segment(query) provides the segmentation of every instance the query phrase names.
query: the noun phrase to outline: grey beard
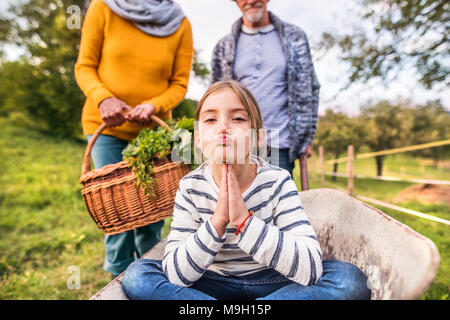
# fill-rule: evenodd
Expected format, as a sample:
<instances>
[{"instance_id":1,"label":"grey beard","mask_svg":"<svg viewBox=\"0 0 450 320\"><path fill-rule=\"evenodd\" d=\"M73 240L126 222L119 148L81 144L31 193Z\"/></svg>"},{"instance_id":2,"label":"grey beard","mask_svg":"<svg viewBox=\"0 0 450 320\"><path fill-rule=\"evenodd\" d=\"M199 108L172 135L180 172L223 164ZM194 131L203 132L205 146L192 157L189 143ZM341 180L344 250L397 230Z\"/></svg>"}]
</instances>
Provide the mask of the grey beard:
<instances>
[{"instance_id":1,"label":"grey beard","mask_svg":"<svg viewBox=\"0 0 450 320\"><path fill-rule=\"evenodd\" d=\"M252 15L244 13L244 15L247 21L253 24L259 23L258 22L262 19L264 15L264 11L262 9L259 14L258 12L258 15Z\"/></svg>"}]
</instances>

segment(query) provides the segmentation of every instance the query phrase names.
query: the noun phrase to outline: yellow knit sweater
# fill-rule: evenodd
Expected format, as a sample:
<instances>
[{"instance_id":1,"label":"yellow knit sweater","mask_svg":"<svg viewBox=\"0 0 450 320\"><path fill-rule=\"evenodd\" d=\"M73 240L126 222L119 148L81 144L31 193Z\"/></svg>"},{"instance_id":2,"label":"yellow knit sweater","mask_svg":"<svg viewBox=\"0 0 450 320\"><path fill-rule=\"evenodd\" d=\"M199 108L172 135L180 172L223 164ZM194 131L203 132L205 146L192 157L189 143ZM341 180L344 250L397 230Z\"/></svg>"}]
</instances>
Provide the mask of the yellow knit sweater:
<instances>
[{"instance_id":1,"label":"yellow knit sweater","mask_svg":"<svg viewBox=\"0 0 450 320\"><path fill-rule=\"evenodd\" d=\"M83 24L79 54L75 69L75 75L77 83L87 98L82 113L82 127L85 135L94 133L102 122L98 106L101 101L109 97L115 97L123 101L133 108L137 105L145 103L152 103L156 108L155 115L166 120L172 118L171 110L184 98L187 88L193 55L193 42L191 26L189 20L185 18L176 32L168 37L157 37L149 35L139 30L133 23L122 18L112 12L102 0L93 0L89 8ZM107 129L102 133L112 135L123 140L131 140L144 128L135 123L127 122L121 126ZM149 127L151 128L156 124L153 122Z\"/></svg>"}]
</instances>

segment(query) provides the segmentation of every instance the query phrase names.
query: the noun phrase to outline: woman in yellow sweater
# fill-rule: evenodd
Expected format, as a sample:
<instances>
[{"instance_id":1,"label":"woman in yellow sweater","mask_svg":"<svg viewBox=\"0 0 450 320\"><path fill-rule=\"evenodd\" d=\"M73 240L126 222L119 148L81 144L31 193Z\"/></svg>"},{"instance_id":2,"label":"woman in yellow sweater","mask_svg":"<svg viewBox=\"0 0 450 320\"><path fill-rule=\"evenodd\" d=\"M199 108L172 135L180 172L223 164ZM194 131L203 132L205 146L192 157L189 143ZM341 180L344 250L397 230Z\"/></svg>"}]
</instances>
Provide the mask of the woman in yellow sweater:
<instances>
[{"instance_id":1,"label":"woman in yellow sweater","mask_svg":"<svg viewBox=\"0 0 450 320\"><path fill-rule=\"evenodd\" d=\"M152 128L155 124L149 117L154 114L163 119L170 119L172 115L171 110L185 97L193 56L193 42L190 22L184 15L179 5L169 0L93 0L88 9L83 26L79 54L75 69L75 77L86 98L82 114L83 133L89 138L104 121L107 126L96 142L92 151L92 157L96 168L123 160L121 153L129 141L136 137L140 130L146 127ZM163 221L115 235L105 236L106 255L103 269L117 276L135 259L147 251L160 240Z\"/></svg>"}]
</instances>

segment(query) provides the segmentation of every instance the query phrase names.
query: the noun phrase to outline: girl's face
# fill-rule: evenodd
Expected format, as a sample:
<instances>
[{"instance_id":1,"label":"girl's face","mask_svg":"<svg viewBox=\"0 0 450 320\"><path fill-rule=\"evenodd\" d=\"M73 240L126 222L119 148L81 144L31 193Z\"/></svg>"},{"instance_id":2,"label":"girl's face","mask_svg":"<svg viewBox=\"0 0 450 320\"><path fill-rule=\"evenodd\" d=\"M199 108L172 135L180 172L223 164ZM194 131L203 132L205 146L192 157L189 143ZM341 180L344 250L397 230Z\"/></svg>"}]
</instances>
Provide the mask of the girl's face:
<instances>
[{"instance_id":1,"label":"girl's face","mask_svg":"<svg viewBox=\"0 0 450 320\"><path fill-rule=\"evenodd\" d=\"M256 134L251 128L251 122L247 111L236 94L232 89L225 88L210 95L206 98L200 112L195 135L195 141L197 145L201 150L204 157L218 163L240 164L247 163L251 149L252 134Z\"/></svg>"}]
</instances>

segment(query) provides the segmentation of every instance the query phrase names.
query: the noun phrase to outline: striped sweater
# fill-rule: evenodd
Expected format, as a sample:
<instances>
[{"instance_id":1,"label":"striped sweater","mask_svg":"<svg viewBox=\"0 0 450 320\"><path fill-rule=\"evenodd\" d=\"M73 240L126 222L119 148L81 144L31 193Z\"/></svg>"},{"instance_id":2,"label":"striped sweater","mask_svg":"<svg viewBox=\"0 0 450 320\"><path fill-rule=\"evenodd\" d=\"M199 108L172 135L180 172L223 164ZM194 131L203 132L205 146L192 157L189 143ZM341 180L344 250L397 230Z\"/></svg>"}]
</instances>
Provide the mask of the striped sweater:
<instances>
[{"instance_id":1,"label":"striped sweater","mask_svg":"<svg viewBox=\"0 0 450 320\"><path fill-rule=\"evenodd\" d=\"M176 193L172 224L162 263L165 274L171 283L185 287L192 285L207 269L228 276L243 276L266 269L272 268L294 281L303 285L310 285L317 282L322 273L322 252L314 231L303 209L296 185L288 171L270 164L261 158L254 156L257 161L257 175L250 187L242 194L248 210L254 212L243 232L235 236L236 228L229 223L223 236L219 237L210 220L216 208L219 189L212 177L210 162L207 161L181 179Z\"/></svg>"}]
</instances>

